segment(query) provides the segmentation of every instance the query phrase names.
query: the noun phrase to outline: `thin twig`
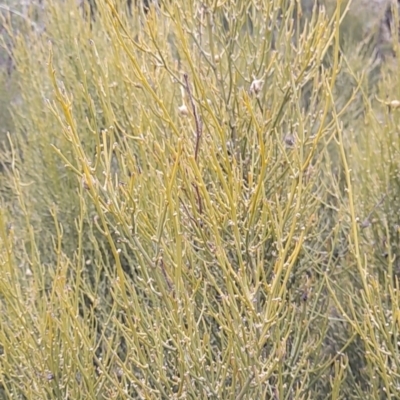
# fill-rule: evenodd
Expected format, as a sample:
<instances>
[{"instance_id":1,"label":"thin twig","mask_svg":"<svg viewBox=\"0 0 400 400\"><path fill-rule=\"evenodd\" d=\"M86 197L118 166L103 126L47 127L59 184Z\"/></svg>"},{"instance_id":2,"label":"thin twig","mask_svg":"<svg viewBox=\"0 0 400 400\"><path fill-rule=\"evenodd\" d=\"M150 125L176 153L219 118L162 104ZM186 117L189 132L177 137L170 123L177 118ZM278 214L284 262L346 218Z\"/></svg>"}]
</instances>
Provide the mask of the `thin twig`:
<instances>
[{"instance_id":1,"label":"thin twig","mask_svg":"<svg viewBox=\"0 0 400 400\"><path fill-rule=\"evenodd\" d=\"M170 292L174 290L173 285L171 281L166 272L164 262L162 258L160 260L160 265L162 273L167 284L168 288Z\"/></svg>"},{"instance_id":2,"label":"thin twig","mask_svg":"<svg viewBox=\"0 0 400 400\"><path fill-rule=\"evenodd\" d=\"M371 222L370 223L370 219L375 210L379 207L380 207L387 196L387 193L385 193L378 202L374 205L372 209L364 220L361 225L362 228L366 228L370 226Z\"/></svg>"},{"instance_id":3,"label":"thin twig","mask_svg":"<svg viewBox=\"0 0 400 400\"><path fill-rule=\"evenodd\" d=\"M190 88L188 77L188 76L185 72L184 76L185 84L187 93L188 93L189 100L192 107L193 114L195 119L196 133L195 153L195 157L196 163L198 160L198 154L200 145L200 141L202 134L202 122L199 117L197 111L192 94Z\"/></svg>"},{"instance_id":4,"label":"thin twig","mask_svg":"<svg viewBox=\"0 0 400 400\"><path fill-rule=\"evenodd\" d=\"M15 15L23 19L29 23L30 23L33 28L37 31L38 31L38 26L36 23L26 16L18 11L10 8L5 5L1 4L0 5L0 10L3 10Z\"/></svg>"},{"instance_id":5,"label":"thin twig","mask_svg":"<svg viewBox=\"0 0 400 400\"><path fill-rule=\"evenodd\" d=\"M195 189L198 201L199 214L202 215L203 212L202 207L202 203L200 194L197 184L194 184Z\"/></svg>"},{"instance_id":6,"label":"thin twig","mask_svg":"<svg viewBox=\"0 0 400 400\"><path fill-rule=\"evenodd\" d=\"M195 121L196 130L195 155L194 155L196 163L198 162L198 155L200 146L200 142L202 134L202 122L199 117L197 111L192 94L190 88L188 76L185 72L184 77L186 89L191 106ZM199 189L197 185L198 184L194 184L196 195L198 200L198 204L199 214L201 215L203 211L202 207L202 203Z\"/></svg>"}]
</instances>

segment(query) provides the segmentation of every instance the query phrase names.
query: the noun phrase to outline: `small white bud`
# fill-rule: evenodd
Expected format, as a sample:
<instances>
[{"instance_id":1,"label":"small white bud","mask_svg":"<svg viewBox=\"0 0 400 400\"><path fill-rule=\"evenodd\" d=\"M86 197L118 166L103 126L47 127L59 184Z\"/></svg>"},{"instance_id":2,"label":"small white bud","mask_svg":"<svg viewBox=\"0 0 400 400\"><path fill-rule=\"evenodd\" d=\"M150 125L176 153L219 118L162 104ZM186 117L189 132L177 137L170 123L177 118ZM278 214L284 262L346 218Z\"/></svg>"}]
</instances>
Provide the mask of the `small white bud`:
<instances>
[{"instance_id":1,"label":"small white bud","mask_svg":"<svg viewBox=\"0 0 400 400\"><path fill-rule=\"evenodd\" d=\"M180 106L179 105L178 110L180 115L185 116L189 115L189 112L187 106L184 104Z\"/></svg>"},{"instance_id":2,"label":"small white bud","mask_svg":"<svg viewBox=\"0 0 400 400\"><path fill-rule=\"evenodd\" d=\"M250 94L254 95L252 94L258 95L258 94L261 90L262 86L264 82L262 79L256 80L258 79L254 79L250 86Z\"/></svg>"},{"instance_id":3,"label":"small white bud","mask_svg":"<svg viewBox=\"0 0 400 400\"><path fill-rule=\"evenodd\" d=\"M395 109L400 108L400 101L398 100L392 100L389 104L390 107Z\"/></svg>"},{"instance_id":4,"label":"small white bud","mask_svg":"<svg viewBox=\"0 0 400 400\"><path fill-rule=\"evenodd\" d=\"M381 103L384 104L389 107L395 109L400 108L400 101L398 100L385 101L381 99L379 99L376 95L376 99Z\"/></svg>"}]
</instances>

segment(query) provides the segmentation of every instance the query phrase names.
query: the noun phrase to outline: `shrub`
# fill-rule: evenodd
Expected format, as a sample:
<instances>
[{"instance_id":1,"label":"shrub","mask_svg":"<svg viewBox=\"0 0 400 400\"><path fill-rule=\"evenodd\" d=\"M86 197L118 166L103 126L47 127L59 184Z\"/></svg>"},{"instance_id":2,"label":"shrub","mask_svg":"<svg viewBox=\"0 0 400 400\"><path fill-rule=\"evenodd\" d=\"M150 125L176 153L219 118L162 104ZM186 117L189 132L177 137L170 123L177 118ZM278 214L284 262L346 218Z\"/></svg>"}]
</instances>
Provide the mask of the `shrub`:
<instances>
[{"instance_id":1,"label":"shrub","mask_svg":"<svg viewBox=\"0 0 400 400\"><path fill-rule=\"evenodd\" d=\"M361 164L369 145L364 133L378 111L387 119L390 113L374 99L374 88L390 81L391 73L379 84L376 77L386 74L365 45L340 53L340 5L330 18L316 7L308 20L302 20L301 10L292 2L228 2L207 6L200 2L161 2L160 6L127 14L125 5L108 0L97 2L95 19L68 1L47 3L41 34L31 28L14 37L13 54L22 103L13 109L15 129L11 139L5 178L9 188L4 191L0 221L1 303L2 383L4 396L20 398L237 398L347 398L396 396L397 390L397 280L383 268L385 262L369 249L369 237L361 235L358 214L370 209L383 185L370 192L364 182L395 179L394 157L392 176L375 160L374 174L366 175ZM386 141L395 125L387 125L382 134ZM379 236L383 224L374 225ZM387 158L389 145L380 154Z\"/></svg>"}]
</instances>

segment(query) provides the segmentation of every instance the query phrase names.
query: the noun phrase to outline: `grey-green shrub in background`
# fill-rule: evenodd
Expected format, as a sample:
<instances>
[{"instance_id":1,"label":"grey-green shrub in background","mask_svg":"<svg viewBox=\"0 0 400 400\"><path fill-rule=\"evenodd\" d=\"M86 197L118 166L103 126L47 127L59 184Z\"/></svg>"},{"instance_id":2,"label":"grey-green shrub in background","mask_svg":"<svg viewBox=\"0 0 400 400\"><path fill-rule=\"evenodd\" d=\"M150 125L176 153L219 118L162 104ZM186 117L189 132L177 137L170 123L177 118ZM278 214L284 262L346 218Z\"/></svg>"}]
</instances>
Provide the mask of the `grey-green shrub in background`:
<instances>
[{"instance_id":1,"label":"grey-green shrub in background","mask_svg":"<svg viewBox=\"0 0 400 400\"><path fill-rule=\"evenodd\" d=\"M18 83L22 102L13 109L15 127L7 153L0 219L1 369L2 392L5 398L119 398L169 399L174 398L256 399L385 398L398 396L397 355L398 300L393 229L398 214L388 199L396 200L396 109L395 76L387 66L374 59L366 43L340 54L340 4L334 13L315 12L304 22L300 8L290 1L205 3L194 1L164 2L145 13L139 8L130 17L123 3L99 1L94 19L73 1L47 3L39 21L44 30L27 29L13 38L14 77ZM385 239L385 256L371 240ZM364 167L370 161L374 167L373 174ZM388 186L393 192L379 201Z\"/></svg>"}]
</instances>

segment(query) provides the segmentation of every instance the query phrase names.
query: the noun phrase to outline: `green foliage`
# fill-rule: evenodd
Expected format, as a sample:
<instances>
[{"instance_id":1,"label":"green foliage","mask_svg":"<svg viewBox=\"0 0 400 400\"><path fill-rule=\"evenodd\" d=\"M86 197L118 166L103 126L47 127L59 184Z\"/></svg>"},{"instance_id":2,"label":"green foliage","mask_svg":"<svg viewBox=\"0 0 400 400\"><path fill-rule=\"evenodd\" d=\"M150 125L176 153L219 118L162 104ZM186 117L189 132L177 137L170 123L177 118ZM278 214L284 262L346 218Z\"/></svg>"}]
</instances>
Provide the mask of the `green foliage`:
<instances>
[{"instance_id":1,"label":"green foliage","mask_svg":"<svg viewBox=\"0 0 400 400\"><path fill-rule=\"evenodd\" d=\"M340 2L332 15L316 9L305 21L300 7L289 1L204 3L195 1L163 2L146 13L139 7L130 16L124 4L109 0L99 1L92 19L87 5L77 8L75 0L48 2L42 15L33 14L26 27L13 37L13 58L21 101L12 110L14 126L8 150L3 152L4 166L0 226L1 388L4 398L45 399L116 398L172 399L176 398L249 399L397 398L398 394L398 328L400 321L398 282L398 151L396 101L397 77L389 63L381 64L366 41L350 51L340 47Z\"/></svg>"}]
</instances>

